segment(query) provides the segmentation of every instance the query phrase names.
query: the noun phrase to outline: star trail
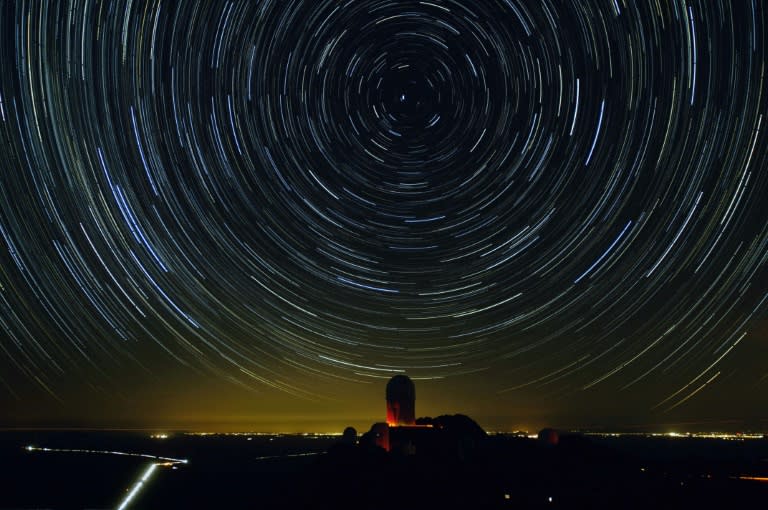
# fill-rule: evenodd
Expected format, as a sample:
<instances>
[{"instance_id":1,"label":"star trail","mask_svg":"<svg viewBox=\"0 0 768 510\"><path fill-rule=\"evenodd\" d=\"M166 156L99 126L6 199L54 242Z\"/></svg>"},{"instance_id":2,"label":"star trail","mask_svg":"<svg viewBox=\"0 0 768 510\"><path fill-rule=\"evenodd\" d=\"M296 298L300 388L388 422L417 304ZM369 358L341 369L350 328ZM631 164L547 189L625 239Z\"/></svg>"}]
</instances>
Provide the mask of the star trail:
<instances>
[{"instance_id":1,"label":"star trail","mask_svg":"<svg viewBox=\"0 0 768 510\"><path fill-rule=\"evenodd\" d=\"M765 391L768 288L768 109L766 63L768 15L760 0L568 1L479 0L475 1L108 1L4 2L0 8L0 394L8 420L36 407L83 409L92 394L135 404L154 391L142 380L198 389L213 383L286 410L321 402L352 408L395 373L405 373L443 395L446 411L473 411L440 388L462 387L500 416L523 401L548 400L551 410L573 398L603 408L623 400L645 418L685 412L708 394L753 393L752 408ZM722 417L737 416L722 398Z\"/></svg>"}]
</instances>

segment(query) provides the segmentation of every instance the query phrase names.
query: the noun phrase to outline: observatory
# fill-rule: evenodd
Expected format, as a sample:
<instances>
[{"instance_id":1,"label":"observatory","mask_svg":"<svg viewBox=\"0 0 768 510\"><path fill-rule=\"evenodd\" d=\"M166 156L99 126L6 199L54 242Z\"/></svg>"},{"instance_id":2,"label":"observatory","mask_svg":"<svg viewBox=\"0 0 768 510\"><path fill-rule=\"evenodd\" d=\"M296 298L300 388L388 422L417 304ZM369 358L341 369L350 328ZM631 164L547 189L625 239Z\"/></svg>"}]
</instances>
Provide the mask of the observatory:
<instances>
[{"instance_id":1,"label":"observatory","mask_svg":"<svg viewBox=\"0 0 768 510\"><path fill-rule=\"evenodd\" d=\"M434 438L429 437L435 433L431 425L417 425L415 415L415 385L407 375L396 375L390 379L386 387L386 402L387 408L386 423L378 423L373 425L370 433L375 444L389 452L396 452L400 454L411 455L415 453L417 444L424 445L434 442Z\"/></svg>"},{"instance_id":2,"label":"observatory","mask_svg":"<svg viewBox=\"0 0 768 510\"><path fill-rule=\"evenodd\" d=\"M463 415L445 415L435 418L423 417L415 420L415 387L413 381L406 375L400 374L391 378L386 387L386 422L374 423L369 431L361 437L360 444L379 447L388 452L401 456L420 455L426 458L446 458L446 455L461 459L476 450L476 446L487 434L471 419Z\"/></svg>"},{"instance_id":3,"label":"observatory","mask_svg":"<svg viewBox=\"0 0 768 510\"><path fill-rule=\"evenodd\" d=\"M415 416L415 386L411 379L405 375L396 375L390 379L386 387L387 417L387 425L392 426L415 425L416 421Z\"/></svg>"}]
</instances>

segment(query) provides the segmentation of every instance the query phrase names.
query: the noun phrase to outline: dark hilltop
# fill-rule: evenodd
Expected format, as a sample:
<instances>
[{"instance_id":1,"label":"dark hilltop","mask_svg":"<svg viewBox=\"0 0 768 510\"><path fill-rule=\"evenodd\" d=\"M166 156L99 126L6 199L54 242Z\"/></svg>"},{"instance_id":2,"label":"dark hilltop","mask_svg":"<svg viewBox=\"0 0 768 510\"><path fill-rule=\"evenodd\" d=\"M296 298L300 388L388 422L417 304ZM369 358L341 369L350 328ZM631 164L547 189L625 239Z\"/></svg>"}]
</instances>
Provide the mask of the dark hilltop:
<instances>
[{"instance_id":1,"label":"dark hilltop","mask_svg":"<svg viewBox=\"0 0 768 510\"><path fill-rule=\"evenodd\" d=\"M281 499L282 503L297 508L419 509L430 508L588 508L592 509L643 508L740 508L768 498L767 484L750 483L728 474L741 467L695 453L697 445L689 443L690 457L679 453L682 443L677 443L678 453L673 458L668 455L669 439L630 438L610 443L588 435L544 429L537 436L488 434L470 417L460 414L415 418L415 387L407 376L397 375L387 385L387 421L373 424L370 430L359 437L353 428L348 427L341 439L303 473L297 482L303 488Z\"/></svg>"}]
</instances>

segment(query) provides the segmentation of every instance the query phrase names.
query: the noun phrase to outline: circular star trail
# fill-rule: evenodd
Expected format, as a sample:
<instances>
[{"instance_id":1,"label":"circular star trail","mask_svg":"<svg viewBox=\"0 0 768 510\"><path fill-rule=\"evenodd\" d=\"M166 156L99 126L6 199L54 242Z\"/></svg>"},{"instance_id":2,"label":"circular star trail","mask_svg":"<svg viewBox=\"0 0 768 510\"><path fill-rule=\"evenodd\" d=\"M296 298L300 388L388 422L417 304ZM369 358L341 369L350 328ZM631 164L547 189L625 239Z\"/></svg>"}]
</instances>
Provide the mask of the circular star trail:
<instances>
[{"instance_id":1,"label":"circular star trail","mask_svg":"<svg viewBox=\"0 0 768 510\"><path fill-rule=\"evenodd\" d=\"M110 366L149 366L162 356L201 374L256 388L271 386L297 396L323 398L314 381L365 382L403 372L417 378L485 377L497 393L544 388L559 395L602 387L609 392L661 382L644 402L666 410L680 405L712 384L748 340L752 325L765 318L768 227L766 13L761 1L658 2L446 1L261 1L189 2L3 2L0 99L0 338L3 392L24 396L28 384L57 395L62 379L110 385ZM758 380L765 370L747 366Z\"/></svg>"}]
</instances>

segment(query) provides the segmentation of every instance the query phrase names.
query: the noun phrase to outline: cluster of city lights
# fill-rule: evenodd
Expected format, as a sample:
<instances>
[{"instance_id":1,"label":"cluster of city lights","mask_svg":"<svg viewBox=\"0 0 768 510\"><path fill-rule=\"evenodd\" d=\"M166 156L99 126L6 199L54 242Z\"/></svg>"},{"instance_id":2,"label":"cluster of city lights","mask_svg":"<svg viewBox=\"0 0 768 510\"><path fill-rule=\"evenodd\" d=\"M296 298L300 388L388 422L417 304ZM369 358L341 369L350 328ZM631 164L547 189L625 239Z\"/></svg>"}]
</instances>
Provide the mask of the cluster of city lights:
<instances>
[{"instance_id":1,"label":"cluster of city lights","mask_svg":"<svg viewBox=\"0 0 768 510\"><path fill-rule=\"evenodd\" d=\"M299 433L277 432L273 433L263 432L188 432L184 435L193 436L211 436L234 437L242 436L247 437L294 437L317 438L329 438L342 436L342 432L311 432Z\"/></svg>"},{"instance_id":2,"label":"cluster of city lights","mask_svg":"<svg viewBox=\"0 0 768 510\"><path fill-rule=\"evenodd\" d=\"M663 433L644 433L638 432L628 433L606 432L587 432L583 435L605 437L643 437L666 438L684 438L707 439L716 439L736 441L766 439L767 435L760 433L745 433L739 432L735 433L719 432L679 432L672 431Z\"/></svg>"}]
</instances>

